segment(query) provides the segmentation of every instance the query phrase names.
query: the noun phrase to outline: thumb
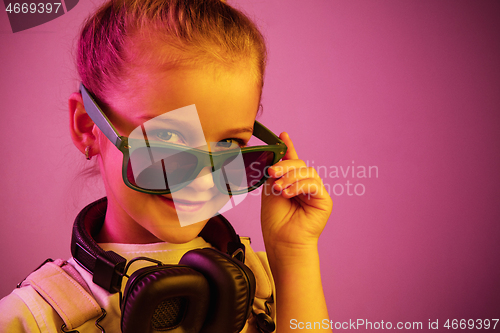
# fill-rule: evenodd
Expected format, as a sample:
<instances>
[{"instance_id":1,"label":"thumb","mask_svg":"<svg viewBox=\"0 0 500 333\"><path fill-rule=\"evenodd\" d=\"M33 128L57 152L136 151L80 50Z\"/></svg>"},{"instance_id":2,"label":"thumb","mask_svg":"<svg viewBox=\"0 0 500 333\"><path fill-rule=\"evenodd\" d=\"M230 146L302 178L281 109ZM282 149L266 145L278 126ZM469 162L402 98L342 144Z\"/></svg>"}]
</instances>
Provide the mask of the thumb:
<instances>
[{"instance_id":1,"label":"thumb","mask_svg":"<svg viewBox=\"0 0 500 333\"><path fill-rule=\"evenodd\" d=\"M288 149L285 155L282 159L283 160L289 160L298 159L298 155L295 149L292 141L289 136L287 132L282 132L279 137L282 141L283 140Z\"/></svg>"}]
</instances>

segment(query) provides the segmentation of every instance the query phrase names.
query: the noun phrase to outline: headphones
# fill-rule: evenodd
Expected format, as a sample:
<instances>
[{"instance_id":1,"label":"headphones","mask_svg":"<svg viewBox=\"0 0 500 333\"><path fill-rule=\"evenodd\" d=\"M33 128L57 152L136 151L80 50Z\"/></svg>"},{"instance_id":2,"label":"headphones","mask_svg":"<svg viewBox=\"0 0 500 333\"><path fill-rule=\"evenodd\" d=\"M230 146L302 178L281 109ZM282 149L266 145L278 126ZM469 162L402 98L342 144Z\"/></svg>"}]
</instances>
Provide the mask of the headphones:
<instances>
[{"instance_id":1,"label":"headphones","mask_svg":"<svg viewBox=\"0 0 500 333\"><path fill-rule=\"evenodd\" d=\"M229 222L221 214L211 218L199 235L216 248L195 249L187 252L181 259L178 265L165 265L150 258L156 265L139 269L130 276L120 299L121 317L121 328L123 333L151 332L186 333L236 333L242 330L252 310L256 283L252 271L244 265L245 255L245 248ZM103 225L107 206L107 198L103 198L86 206L78 215L74 224L71 245L71 251L75 261L93 275L93 282L111 293L121 292L122 279L133 260L127 264L126 259L112 251L105 251L99 247L92 236L97 234Z\"/></svg>"}]
</instances>

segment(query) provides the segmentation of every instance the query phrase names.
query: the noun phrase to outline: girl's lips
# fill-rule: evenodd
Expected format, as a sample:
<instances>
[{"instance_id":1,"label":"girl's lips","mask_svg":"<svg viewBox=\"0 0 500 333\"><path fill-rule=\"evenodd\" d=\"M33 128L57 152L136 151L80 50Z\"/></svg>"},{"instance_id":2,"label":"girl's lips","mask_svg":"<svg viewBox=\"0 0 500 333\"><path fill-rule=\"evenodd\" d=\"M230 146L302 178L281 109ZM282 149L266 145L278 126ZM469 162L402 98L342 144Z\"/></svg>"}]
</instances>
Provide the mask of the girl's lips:
<instances>
[{"instance_id":1,"label":"girl's lips","mask_svg":"<svg viewBox=\"0 0 500 333\"><path fill-rule=\"evenodd\" d=\"M175 209L179 211L190 212L195 212L199 210L205 205L207 201L193 201L179 200L166 197L162 196L159 197L166 203L166 204Z\"/></svg>"}]
</instances>

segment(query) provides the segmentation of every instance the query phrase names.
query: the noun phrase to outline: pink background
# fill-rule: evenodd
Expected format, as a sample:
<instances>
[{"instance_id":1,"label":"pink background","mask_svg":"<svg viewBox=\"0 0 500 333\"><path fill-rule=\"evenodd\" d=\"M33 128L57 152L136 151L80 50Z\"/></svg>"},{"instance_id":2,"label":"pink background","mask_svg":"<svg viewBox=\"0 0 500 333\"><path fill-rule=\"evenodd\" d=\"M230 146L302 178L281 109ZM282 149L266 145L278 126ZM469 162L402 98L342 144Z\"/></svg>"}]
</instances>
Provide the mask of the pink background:
<instances>
[{"instance_id":1,"label":"pink background","mask_svg":"<svg viewBox=\"0 0 500 333\"><path fill-rule=\"evenodd\" d=\"M418 0L352 1L316 0L310 1L244 0L235 2L254 18L267 37L270 57L263 98L264 112L259 120L276 132L289 131L302 160L328 170L324 181L330 188L335 208L320 240L323 282L330 315L334 321L365 319L375 322L421 321L427 328L428 320L465 319L498 318L500 307L500 189L500 2L495 0L469 1ZM103 193L98 181L79 176L87 163L71 142L68 131L67 96L76 89L78 80L71 56L79 25L98 2L82 0L75 8L56 20L23 32L12 34L5 11L0 13L0 175L1 270L0 297L5 295L45 258L68 258L72 222L78 211ZM259 197L250 197L227 215L241 235L251 235L255 249L263 250L259 222ZM354 166L378 167L378 177L364 178L353 177L350 171L344 178L340 169ZM357 185L358 194L348 195L346 182ZM339 178L330 173L335 166L339 168Z\"/></svg>"}]
</instances>

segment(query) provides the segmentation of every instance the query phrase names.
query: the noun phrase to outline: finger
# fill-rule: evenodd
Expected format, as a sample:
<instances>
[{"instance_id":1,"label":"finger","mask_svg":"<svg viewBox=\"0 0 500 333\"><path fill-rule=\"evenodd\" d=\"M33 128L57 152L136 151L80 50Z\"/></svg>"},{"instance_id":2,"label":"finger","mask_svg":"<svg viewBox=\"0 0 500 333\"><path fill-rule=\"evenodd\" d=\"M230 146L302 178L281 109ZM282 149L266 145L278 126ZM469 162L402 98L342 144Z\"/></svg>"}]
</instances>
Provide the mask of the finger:
<instances>
[{"instance_id":1,"label":"finger","mask_svg":"<svg viewBox=\"0 0 500 333\"><path fill-rule=\"evenodd\" d=\"M282 176L288 172L290 172L297 168L299 168L306 167L306 163L302 160L298 159L292 159L294 160L290 160L280 161L268 169L268 173L271 177L276 178L278 178Z\"/></svg>"},{"instance_id":2,"label":"finger","mask_svg":"<svg viewBox=\"0 0 500 333\"><path fill-rule=\"evenodd\" d=\"M318 178L321 184L322 182L319 176L316 171L313 167L302 167L300 168L296 168L290 171L285 174L280 178L274 182L274 186L276 190L280 190L285 189L289 187L293 184L299 181L311 178Z\"/></svg>"},{"instance_id":3,"label":"finger","mask_svg":"<svg viewBox=\"0 0 500 333\"><path fill-rule=\"evenodd\" d=\"M302 195L310 198L320 199L329 197L323 184L319 178L306 178L308 179L303 179L293 183L293 184L282 191L282 196L285 198L291 198Z\"/></svg>"},{"instance_id":4,"label":"finger","mask_svg":"<svg viewBox=\"0 0 500 333\"><path fill-rule=\"evenodd\" d=\"M286 153L282 160L289 160L298 159L298 155L295 149L292 141L289 136L287 132L282 132L279 136L281 140L283 140L287 147L288 148Z\"/></svg>"}]
</instances>

